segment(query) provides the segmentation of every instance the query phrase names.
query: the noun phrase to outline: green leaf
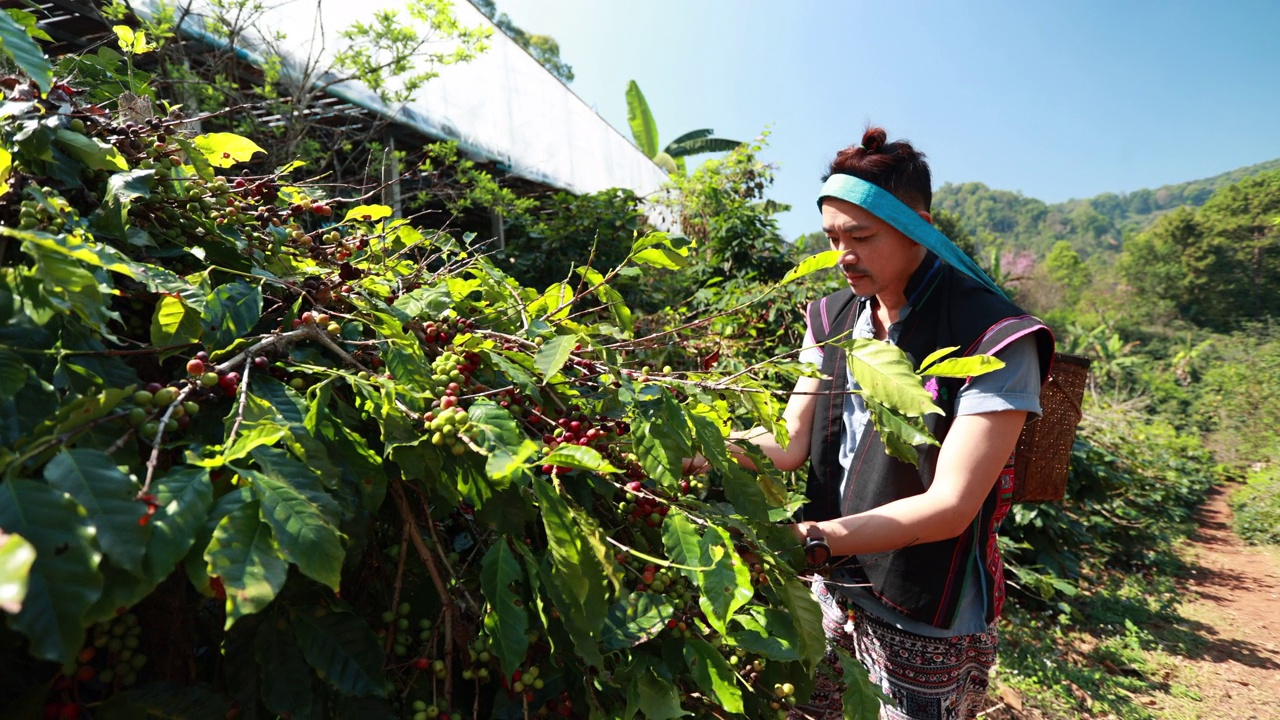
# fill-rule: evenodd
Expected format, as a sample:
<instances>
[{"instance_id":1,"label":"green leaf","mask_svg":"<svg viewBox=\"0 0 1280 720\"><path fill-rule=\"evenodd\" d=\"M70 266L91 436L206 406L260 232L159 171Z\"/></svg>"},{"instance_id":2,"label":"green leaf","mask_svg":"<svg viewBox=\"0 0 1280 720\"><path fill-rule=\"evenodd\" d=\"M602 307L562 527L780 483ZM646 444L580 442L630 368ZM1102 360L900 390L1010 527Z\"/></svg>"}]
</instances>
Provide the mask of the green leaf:
<instances>
[{"instance_id":1,"label":"green leaf","mask_svg":"<svg viewBox=\"0 0 1280 720\"><path fill-rule=\"evenodd\" d=\"M731 630L728 635L735 645L750 653L757 654L769 659L783 661L797 661L802 658L795 646L796 642L795 627L785 611L769 608L762 611L758 610L752 615L735 615L733 621L741 625L742 630Z\"/></svg>"},{"instance_id":2,"label":"green leaf","mask_svg":"<svg viewBox=\"0 0 1280 720\"><path fill-rule=\"evenodd\" d=\"M692 424L697 442L698 448L715 469L723 470L737 464L731 458L726 447L726 441L716 422L702 415L692 412L686 414Z\"/></svg>"},{"instance_id":3,"label":"green leaf","mask_svg":"<svg viewBox=\"0 0 1280 720\"><path fill-rule=\"evenodd\" d=\"M847 351L848 367L866 397L910 417L919 417L929 413L941 413L940 409L934 404L930 395L924 388L910 360L902 350L887 342L872 339L858 338L847 342L837 343Z\"/></svg>"},{"instance_id":4,"label":"green leaf","mask_svg":"<svg viewBox=\"0 0 1280 720\"><path fill-rule=\"evenodd\" d=\"M30 253L34 255L41 251L47 251L76 261L80 264L97 267L135 279L142 279L145 266L129 259L110 246L89 239L68 234L54 234L31 230L22 230L0 225L0 233L20 239L24 244L24 249L32 244L39 249ZM97 282L90 276L96 287Z\"/></svg>"},{"instance_id":5,"label":"green leaf","mask_svg":"<svg viewBox=\"0 0 1280 720\"><path fill-rule=\"evenodd\" d=\"M540 477L536 477L532 483L542 511L542 517L554 566L554 578L564 590L568 599L578 606L576 610L585 615L600 616L604 613L603 598L604 579L602 570L592 551L588 548L579 524L566 501L552 486Z\"/></svg>"},{"instance_id":6,"label":"green leaf","mask_svg":"<svg viewBox=\"0 0 1280 720\"><path fill-rule=\"evenodd\" d=\"M265 153L265 150L249 139L232 133L218 132L198 136L192 140L194 147L200 152L210 165L221 168L231 167L238 163L250 160L255 153Z\"/></svg>"},{"instance_id":7,"label":"green leaf","mask_svg":"<svg viewBox=\"0 0 1280 720\"><path fill-rule=\"evenodd\" d=\"M335 611L321 607L297 608L293 617L295 629L303 655L320 676L344 695L386 697L382 649L372 631L361 618L352 613Z\"/></svg>"},{"instance_id":8,"label":"green leaf","mask_svg":"<svg viewBox=\"0 0 1280 720\"><path fill-rule=\"evenodd\" d=\"M29 374L29 369L18 354L5 350L0 350L0 397L13 397L27 382Z\"/></svg>"},{"instance_id":9,"label":"green leaf","mask_svg":"<svg viewBox=\"0 0 1280 720\"><path fill-rule=\"evenodd\" d=\"M783 277L780 284L785 284L814 272L835 267L845 252L838 250L830 250L815 254L805 259Z\"/></svg>"},{"instance_id":10,"label":"green leaf","mask_svg":"<svg viewBox=\"0 0 1280 720\"><path fill-rule=\"evenodd\" d=\"M864 665L841 648L837 647L835 649L842 671L845 688L842 698L843 715L846 720L878 720L881 716L881 704L892 707L896 704L882 692L879 687L870 681L868 671Z\"/></svg>"},{"instance_id":11,"label":"green leaf","mask_svg":"<svg viewBox=\"0 0 1280 720\"><path fill-rule=\"evenodd\" d=\"M250 331L260 318L262 310L262 295L259 287L243 282L236 282L223 285L215 289L207 299L201 320L208 334L207 343L212 350L224 348Z\"/></svg>"},{"instance_id":12,"label":"green leaf","mask_svg":"<svg viewBox=\"0 0 1280 720\"><path fill-rule=\"evenodd\" d=\"M312 670L302 652L292 627L285 618L268 616L260 623L254 641L254 655L258 666L266 671L260 673L262 702L271 712L304 718L310 716L315 701Z\"/></svg>"},{"instance_id":13,"label":"green leaf","mask_svg":"<svg viewBox=\"0 0 1280 720\"><path fill-rule=\"evenodd\" d=\"M526 633L529 628L529 619L526 609L522 606L520 591L512 589L524 580L521 565L506 543L500 540L493 544L482 560L481 569L481 588L493 613L486 619L486 626L491 625L489 636L494 642L494 648L505 676L510 677L521 665L529 648L529 639Z\"/></svg>"},{"instance_id":14,"label":"green leaf","mask_svg":"<svg viewBox=\"0 0 1280 720\"><path fill-rule=\"evenodd\" d=\"M632 592L624 600L614 603L606 617L602 643L603 648L607 651L619 650L634 646L652 639L665 629L668 621L675 616L675 609L665 595L649 592Z\"/></svg>"},{"instance_id":15,"label":"green leaf","mask_svg":"<svg viewBox=\"0 0 1280 720\"><path fill-rule=\"evenodd\" d=\"M570 356L578 342L577 337L570 335L558 335L545 342L535 355L534 364L545 380L549 382L561 369Z\"/></svg>"},{"instance_id":16,"label":"green leaf","mask_svg":"<svg viewBox=\"0 0 1280 720\"><path fill-rule=\"evenodd\" d=\"M982 375L1004 367L1005 363L1001 360L991 355L975 355L944 360L923 371L922 375L956 378L967 378Z\"/></svg>"},{"instance_id":17,"label":"green leaf","mask_svg":"<svg viewBox=\"0 0 1280 720\"><path fill-rule=\"evenodd\" d=\"M638 148L648 157L652 158L659 152L658 141L658 134L655 121L646 100L637 83L633 80L627 85L626 96L628 111L628 120L632 134Z\"/></svg>"},{"instance_id":18,"label":"green leaf","mask_svg":"<svg viewBox=\"0 0 1280 720\"><path fill-rule=\"evenodd\" d=\"M640 709L645 714L646 720L667 720L689 714L680 707L678 691L675 685L658 677L652 670L646 670L639 678L636 684Z\"/></svg>"},{"instance_id":19,"label":"green leaf","mask_svg":"<svg viewBox=\"0 0 1280 720\"><path fill-rule=\"evenodd\" d=\"M262 468L262 472L236 469L238 473L250 480L252 486L261 503L262 519L270 525L282 556L296 565L303 574L328 586L335 591L339 590L342 565L345 555L340 532L334 525L341 513L334 499L325 492L318 477L310 469L294 460L285 451L275 448L259 447L253 451L253 456Z\"/></svg>"},{"instance_id":20,"label":"green leaf","mask_svg":"<svg viewBox=\"0 0 1280 720\"><path fill-rule=\"evenodd\" d=\"M152 483L158 508L150 523L152 530L143 565L152 580L159 582L168 576L191 548L213 505L213 492L208 469L181 465L158 478Z\"/></svg>"},{"instance_id":21,"label":"green leaf","mask_svg":"<svg viewBox=\"0 0 1280 720\"><path fill-rule=\"evenodd\" d=\"M271 404L251 392L245 399L245 409L238 433L232 444L223 450L222 462L229 463L245 456L258 447L275 445L289 433L283 417ZM237 410L233 409L226 419L227 432L234 424Z\"/></svg>"},{"instance_id":22,"label":"green leaf","mask_svg":"<svg viewBox=\"0 0 1280 720\"><path fill-rule=\"evenodd\" d=\"M142 558L148 541L149 527L138 522L146 515L146 506L136 499L139 488L136 482L119 470L112 459L100 451L88 449L64 450L46 465L43 472L45 480L53 487L70 495L87 511L89 521L95 528L97 540L114 564L136 575L142 573Z\"/></svg>"},{"instance_id":23,"label":"green leaf","mask_svg":"<svg viewBox=\"0 0 1280 720\"><path fill-rule=\"evenodd\" d=\"M486 471L490 482L505 481L525 465L526 461L539 451L537 445L528 440L521 431L517 420L506 410L489 400L478 400L467 411L472 425L465 433L487 452ZM502 482L494 487L504 487L506 483Z\"/></svg>"},{"instance_id":24,"label":"green leaf","mask_svg":"<svg viewBox=\"0 0 1280 720\"><path fill-rule=\"evenodd\" d=\"M693 638L685 641L683 649L684 658L693 676L701 688L724 709L731 713L743 714L743 703L741 690L736 683L737 677L734 670L717 650L701 638Z\"/></svg>"},{"instance_id":25,"label":"green leaf","mask_svg":"<svg viewBox=\"0 0 1280 720\"><path fill-rule=\"evenodd\" d=\"M220 577L226 593L226 629L230 629L239 618L261 611L274 599L283 586L287 576L288 565L280 555L272 536L271 527L259 518L259 501L253 500L237 507L219 521L204 555L210 577Z\"/></svg>"},{"instance_id":26,"label":"green leaf","mask_svg":"<svg viewBox=\"0 0 1280 720\"><path fill-rule=\"evenodd\" d=\"M103 203L101 207L102 221L97 226L107 233L121 239L128 238L128 213L134 198L149 196L154 183L155 169L138 169L127 172L113 173L108 179Z\"/></svg>"},{"instance_id":27,"label":"green leaf","mask_svg":"<svg viewBox=\"0 0 1280 720\"><path fill-rule=\"evenodd\" d=\"M938 441L930 434L920 418L906 418L876 402L868 401L866 405L876 430L885 446L886 453L911 465L918 465L919 459L918 445L939 445Z\"/></svg>"},{"instance_id":28,"label":"green leaf","mask_svg":"<svg viewBox=\"0 0 1280 720\"><path fill-rule=\"evenodd\" d=\"M171 719L194 720L223 720L232 710L233 704L230 698L208 685L201 683L182 683L166 681L160 681L147 684L120 694L116 698L131 706L131 711L121 716L133 719L157 717Z\"/></svg>"},{"instance_id":29,"label":"green leaf","mask_svg":"<svg viewBox=\"0 0 1280 720\"><path fill-rule=\"evenodd\" d=\"M958 349L958 346L940 348L927 356L920 364L919 367L921 372L942 358Z\"/></svg>"},{"instance_id":30,"label":"green leaf","mask_svg":"<svg viewBox=\"0 0 1280 720\"><path fill-rule=\"evenodd\" d=\"M391 207L384 205L361 205L349 209L344 218L344 223L354 221L376 221L391 216L393 211Z\"/></svg>"},{"instance_id":31,"label":"green leaf","mask_svg":"<svg viewBox=\"0 0 1280 720\"><path fill-rule=\"evenodd\" d=\"M700 564L713 568L700 573L701 594L699 604L709 623L721 634L725 633L728 619L751 598L754 592L747 563L739 557L727 532L719 527L709 526L700 543Z\"/></svg>"},{"instance_id":32,"label":"green leaf","mask_svg":"<svg viewBox=\"0 0 1280 720\"><path fill-rule=\"evenodd\" d=\"M28 590L28 580L31 568L36 558L36 549L21 535L5 533L0 529L0 612L17 615L20 611Z\"/></svg>"},{"instance_id":33,"label":"green leaf","mask_svg":"<svg viewBox=\"0 0 1280 720\"><path fill-rule=\"evenodd\" d=\"M55 133L55 139L77 160L93 170L125 171L129 169L127 162L114 146L103 141L93 139L65 128L59 128Z\"/></svg>"},{"instance_id":34,"label":"green leaf","mask_svg":"<svg viewBox=\"0 0 1280 720\"><path fill-rule=\"evenodd\" d=\"M201 323L201 313L188 305L179 298L171 296L163 296L156 305L151 324L150 333L152 345L158 348L189 344L198 341L204 329Z\"/></svg>"},{"instance_id":35,"label":"green leaf","mask_svg":"<svg viewBox=\"0 0 1280 720\"><path fill-rule=\"evenodd\" d=\"M21 611L8 619L9 627L25 635L29 641L28 652L37 658L70 664L84 642L84 615L101 594L104 581L98 571L101 556L93 542L94 531L81 507L67 495L39 482L21 479L8 479L0 484L0 525L6 532L19 534L35 548L36 558L28 576L27 594Z\"/></svg>"},{"instance_id":36,"label":"green leaf","mask_svg":"<svg viewBox=\"0 0 1280 720\"><path fill-rule=\"evenodd\" d=\"M748 518L762 522L769 522L770 505L756 475L739 466L725 467L721 477L726 497L733 505L737 512Z\"/></svg>"},{"instance_id":37,"label":"green leaf","mask_svg":"<svg viewBox=\"0 0 1280 720\"><path fill-rule=\"evenodd\" d=\"M34 80L43 93L47 93L52 86L53 73L51 65L41 49L31 38L20 24L7 13L0 13L0 44L21 70Z\"/></svg>"},{"instance_id":38,"label":"green leaf","mask_svg":"<svg viewBox=\"0 0 1280 720\"><path fill-rule=\"evenodd\" d=\"M673 563L689 567L699 567L702 560L701 538L695 526L680 511L669 515L662 524L663 545L669 560ZM681 573L692 580L696 575L694 570L681 569Z\"/></svg>"},{"instance_id":39,"label":"green leaf","mask_svg":"<svg viewBox=\"0 0 1280 720\"><path fill-rule=\"evenodd\" d=\"M822 610L809 588L793 578L783 578L772 585L788 615L795 632L796 648L807 671L812 672L825 655L826 649L826 640L822 625Z\"/></svg>"},{"instance_id":40,"label":"green leaf","mask_svg":"<svg viewBox=\"0 0 1280 720\"><path fill-rule=\"evenodd\" d=\"M560 445L543 459L543 463L602 473L612 473L621 471L611 464L594 448L569 444Z\"/></svg>"},{"instance_id":41,"label":"green leaf","mask_svg":"<svg viewBox=\"0 0 1280 720\"><path fill-rule=\"evenodd\" d=\"M673 250L662 247L649 247L631 256L632 261L640 264L675 270L687 267L689 262L687 257Z\"/></svg>"}]
</instances>

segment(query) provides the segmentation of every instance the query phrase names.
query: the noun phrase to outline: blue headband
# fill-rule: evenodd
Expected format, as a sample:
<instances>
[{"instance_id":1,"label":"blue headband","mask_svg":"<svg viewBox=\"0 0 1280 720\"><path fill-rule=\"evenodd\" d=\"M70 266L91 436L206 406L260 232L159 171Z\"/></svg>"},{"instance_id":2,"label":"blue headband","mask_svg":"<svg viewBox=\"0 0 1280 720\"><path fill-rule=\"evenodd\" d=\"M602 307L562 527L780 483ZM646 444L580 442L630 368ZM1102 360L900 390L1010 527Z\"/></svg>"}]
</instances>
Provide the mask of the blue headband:
<instances>
[{"instance_id":1,"label":"blue headband","mask_svg":"<svg viewBox=\"0 0 1280 720\"><path fill-rule=\"evenodd\" d=\"M984 272L976 263L949 239L891 193L871 183L850 175L842 174L833 174L825 181L817 200L820 209L823 198L829 197L848 201L864 209L888 223L908 237L931 251L944 261L973 278L1002 297L1004 293Z\"/></svg>"}]
</instances>

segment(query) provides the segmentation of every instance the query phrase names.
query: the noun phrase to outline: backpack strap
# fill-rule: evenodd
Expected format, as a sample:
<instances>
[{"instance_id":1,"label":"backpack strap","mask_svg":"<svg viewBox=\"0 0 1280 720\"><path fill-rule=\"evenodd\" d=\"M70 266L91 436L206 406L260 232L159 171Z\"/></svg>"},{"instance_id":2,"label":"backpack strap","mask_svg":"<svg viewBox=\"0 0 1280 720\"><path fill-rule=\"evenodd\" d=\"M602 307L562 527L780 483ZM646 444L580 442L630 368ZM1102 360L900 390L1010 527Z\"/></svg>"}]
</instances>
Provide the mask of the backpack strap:
<instances>
[{"instance_id":1,"label":"backpack strap","mask_svg":"<svg viewBox=\"0 0 1280 720\"><path fill-rule=\"evenodd\" d=\"M1036 334L1040 362L1041 380L1042 384L1049 378L1053 356L1054 339L1050 330L1042 321L1032 315L1024 315L1004 319L990 328L964 352L964 356L979 355L993 355L1017 340L1028 335Z\"/></svg>"},{"instance_id":2,"label":"backpack strap","mask_svg":"<svg viewBox=\"0 0 1280 720\"><path fill-rule=\"evenodd\" d=\"M834 334L834 322L855 299L851 289L845 289L809 303L806 309L806 318L808 327L814 338L816 344L821 345L831 339Z\"/></svg>"}]
</instances>

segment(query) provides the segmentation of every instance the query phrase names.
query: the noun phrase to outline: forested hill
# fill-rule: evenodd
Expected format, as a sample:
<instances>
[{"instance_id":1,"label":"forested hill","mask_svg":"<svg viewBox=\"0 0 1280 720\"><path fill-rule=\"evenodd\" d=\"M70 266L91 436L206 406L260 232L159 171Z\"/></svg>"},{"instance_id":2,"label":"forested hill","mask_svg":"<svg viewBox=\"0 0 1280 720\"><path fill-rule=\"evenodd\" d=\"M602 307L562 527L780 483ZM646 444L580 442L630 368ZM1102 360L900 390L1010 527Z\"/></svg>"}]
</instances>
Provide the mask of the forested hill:
<instances>
[{"instance_id":1,"label":"forested hill","mask_svg":"<svg viewBox=\"0 0 1280 720\"><path fill-rule=\"evenodd\" d=\"M1010 191L992 189L981 183L945 184L934 194L933 208L956 214L962 227L976 238L979 245L988 246L995 240L1008 249L1028 249L1043 257L1058 240L1068 240L1084 256L1118 250L1125 234L1145 228L1163 213L1181 206L1200 207L1218 189L1259 173L1280 170L1280 158L1240 168L1208 178L1127 193L1104 193L1091 198L1051 204Z\"/></svg>"}]
</instances>

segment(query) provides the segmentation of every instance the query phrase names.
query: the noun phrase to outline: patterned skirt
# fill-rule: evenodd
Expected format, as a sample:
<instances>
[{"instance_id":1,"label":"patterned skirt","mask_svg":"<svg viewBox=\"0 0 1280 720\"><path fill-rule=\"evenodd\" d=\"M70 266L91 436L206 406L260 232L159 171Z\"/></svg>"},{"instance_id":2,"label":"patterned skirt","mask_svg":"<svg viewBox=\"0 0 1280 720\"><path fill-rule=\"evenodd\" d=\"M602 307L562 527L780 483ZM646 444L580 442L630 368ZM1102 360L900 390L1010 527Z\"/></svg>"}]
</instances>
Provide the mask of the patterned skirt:
<instances>
[{"instance_id":1,"label":"patterned skirt","mask_svg":"<svg viewBox=\"0 0 1280 720\"><path fill-rule=\"evenodd\" d=\"M823 623L829 649L837 646L861 662L868 671L870 681L895 702L896 707L881 705L881 720L971 720L984 705L990 671L995 662L998 640L995 622L983 633L945 638L930 638L903 631L861 610L838 593L831 593L820 578L812 586L823 611ZM835 650L829 650L817 673L815 689L809 703L799 706L788 716L793 720L838 720L842 718L843 675Z\"/></svg>"}]
</instances>

